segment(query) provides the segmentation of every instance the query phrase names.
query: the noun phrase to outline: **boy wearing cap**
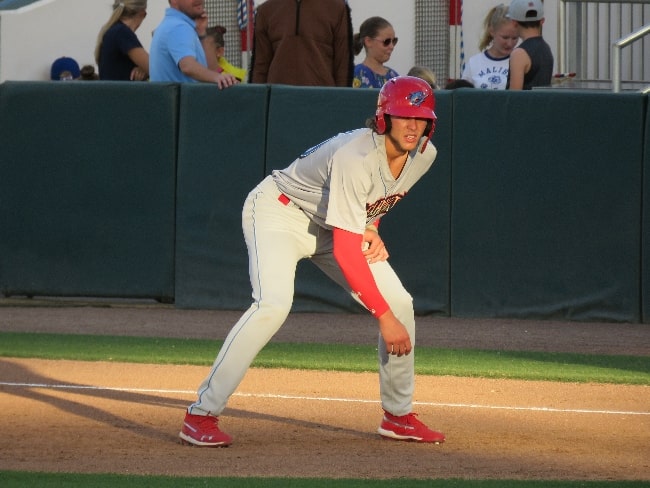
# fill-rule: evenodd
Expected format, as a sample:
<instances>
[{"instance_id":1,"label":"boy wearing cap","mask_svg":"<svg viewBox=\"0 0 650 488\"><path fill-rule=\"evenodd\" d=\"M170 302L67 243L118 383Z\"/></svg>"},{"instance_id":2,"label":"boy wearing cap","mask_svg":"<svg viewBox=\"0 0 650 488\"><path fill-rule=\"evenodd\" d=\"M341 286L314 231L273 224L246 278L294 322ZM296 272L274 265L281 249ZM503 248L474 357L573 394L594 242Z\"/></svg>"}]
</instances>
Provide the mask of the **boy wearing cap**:
<instances>
[{"instance_id":1,"label":"boy wearing cap","mask_svg":"<svg viewBox=\"0 0 650 488\"><path fill-rule=\"evenodd\" d=\"M79 65L75 59L66 56L56 59L51 66L51 80L58 81L64 81L75 80L79 78L81 74Z\"/></svg>"},{"instance_id":2,"label":"boy wearing cap","mask_svg":"<svg viewBox=\"0 0 650 488\"><path fill-rule=\"evenodd\" d=\"M510 56L507 89L514 90L529 90L535 87L550 86L552 78L554 59L551 49L542 36L542 25L544 21L543 5L542 0L512 0L507 15L515 24L522 42L512 52Z\"/></svg>"}]
</instances>

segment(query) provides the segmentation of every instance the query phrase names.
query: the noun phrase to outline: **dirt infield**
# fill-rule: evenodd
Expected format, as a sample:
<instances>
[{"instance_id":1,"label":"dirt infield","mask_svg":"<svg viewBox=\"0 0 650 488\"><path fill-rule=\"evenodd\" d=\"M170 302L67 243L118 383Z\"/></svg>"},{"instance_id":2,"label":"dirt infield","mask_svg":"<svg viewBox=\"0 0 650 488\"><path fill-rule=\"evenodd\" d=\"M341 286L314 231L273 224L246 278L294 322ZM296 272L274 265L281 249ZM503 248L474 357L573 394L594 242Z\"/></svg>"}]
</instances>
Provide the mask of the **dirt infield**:
<instances>
[{"instance_id":1,"label":"dirt infield","mask_svg":"<svg viewBox=\"0 0 650 488\"><path fill-rule=\"evenodd\" d=\"M208 368L192 366L170 366L0 358L0 400L5 420L0 441L0 469L69 472L105 472L201 476L271 476L347 478L407 478L650 480L650 459L647 454L650 437L650 387L490 380L446 377L417 377L415 401L421 419L446 433L448 441L440 446L384 441L375 434L381 415L376 374L363 374L251 369L221 418L221 427L236 438L230 448L203 449L181 446L176 439L184 411ZM522 350L526 349L650 355L650 326L627 324L581 324L554 322L478 321L420 318L418 343L442 347ZM0 306L0 331L22 331L222 338L239 312L181 311L168 307L27 307ZM276 337L275 341L370 342L377 340L373 321L366 316L328 315L294 315Z\"/></svg>"}]
</instances>

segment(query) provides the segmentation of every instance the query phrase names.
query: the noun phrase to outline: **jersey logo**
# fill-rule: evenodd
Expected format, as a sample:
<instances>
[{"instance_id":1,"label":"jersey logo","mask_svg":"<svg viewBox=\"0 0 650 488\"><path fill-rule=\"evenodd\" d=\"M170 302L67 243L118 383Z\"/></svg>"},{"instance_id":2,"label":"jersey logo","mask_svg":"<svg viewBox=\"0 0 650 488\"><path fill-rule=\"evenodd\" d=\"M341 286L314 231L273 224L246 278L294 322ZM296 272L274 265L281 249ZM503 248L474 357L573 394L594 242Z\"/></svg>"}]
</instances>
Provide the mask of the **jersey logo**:
<instances>
[{"instance_id":1,"label":"jersey logo","mask_svg":"<svg viewBox=\"0 0 650 488\"><path fill-rule=\"evenodd\" d=\"M385 214L397 204L406 194L406 192L402 192L404 193L392 195L381 199L377 201L372 204L367 204L366 208L367 214L367 223L374 221Z\"/></svg>"},{"instance_id":2,"label":"jersey logo","mask_svg":"<svg viewBox=\"0 0 650 488\"><path fill-rule=\"evenodd\" d=\"M414 106L420 107L428 97L428 94L426 94L422 91L419 91L411 93L407 96L407 100L408 99L410 104Z\"/></svg>"}]
</instances>

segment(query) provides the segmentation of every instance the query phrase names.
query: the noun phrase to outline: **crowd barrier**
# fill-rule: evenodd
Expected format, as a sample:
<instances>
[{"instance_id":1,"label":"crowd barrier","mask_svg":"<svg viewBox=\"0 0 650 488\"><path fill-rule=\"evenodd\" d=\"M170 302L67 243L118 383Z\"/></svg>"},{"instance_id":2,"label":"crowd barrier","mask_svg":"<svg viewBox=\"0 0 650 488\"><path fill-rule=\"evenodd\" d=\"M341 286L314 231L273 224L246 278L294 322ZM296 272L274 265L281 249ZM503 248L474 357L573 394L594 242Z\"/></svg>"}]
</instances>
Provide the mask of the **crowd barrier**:
<instances>
[{"instance_id":1,"label":"crowd barrier","mask_svg":"<svg viewBox=\"0 0 650 488\"><path fill-rule=\"evenodd\" d=\"M178 104L179 86L134 84L126 88L120 83L87 83L5 82L0 87L0 290L6 295L96 296L109 297L155 297L171 301L174 296L174 267L175 195Z\"/></svg>"},{"instance_id":2,"label":"crowd barrier","mask_svg":"<svg viewBox=\"0 0 650 488\"><path fill-rule=\"evenodd\" d=\"M4 82L0 87L0 290L4 295L151 298L186 308L244 309L251 303L247 256L241 229L241 207L248 192L271 170L286 166L304 150L341 131L361 127L374 112L377 90L247 85L222 90L202 84L91 82ZM507 317L650 323L650 111L647 94L570 91L492 92L467 89L437 92L437 125L433 140L439 155L431 170L382 222L381 233L389 249L393 265L414 298L416 313L460 317ZM361 311L355 302L306 261L298 267L294 311Z\"/></svg>"},{"instance_id":3,"label":"crowd barrier","mask_svg":"<svg viewBox=\"0 0 650 488\"><path fill-rule=\"evenodd\" d=\"M536 316L591 320L638 321L640 317L640 297L643 149L646 98L642 95L619 96L588 92L559 93L546 91L481 93L468 90L454 96L454 125L452 196L452 314L460 316Z\"/></svg>"},{"instance_id":4,"label":"crowd barrier","mask_svg":"<svg viewBox=\"0 0 650 488\"><path fill-rule=\"evenodd\" d=\"M645 133L643 148L643 209L641 212L643 219L641 226L642 237L641 240L641 285L639 286L641 295L641 318L644 324L650 323L650 104L646 98Z\"/></svg>"}]
</instances>

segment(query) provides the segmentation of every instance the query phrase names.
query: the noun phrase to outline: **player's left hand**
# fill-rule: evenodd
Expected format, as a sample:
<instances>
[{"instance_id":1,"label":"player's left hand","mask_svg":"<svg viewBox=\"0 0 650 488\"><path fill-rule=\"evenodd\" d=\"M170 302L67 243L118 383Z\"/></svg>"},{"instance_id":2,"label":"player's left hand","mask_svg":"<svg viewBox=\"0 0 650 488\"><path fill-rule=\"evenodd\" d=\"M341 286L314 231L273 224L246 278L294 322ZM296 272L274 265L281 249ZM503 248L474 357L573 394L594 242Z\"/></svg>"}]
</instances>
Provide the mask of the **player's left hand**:
<instances>
[{"instance_id":1,"label":"player's left hand","mask_svg":"<svg viewBox=\"0 0 650 488\"><path fill-rule=\"evenodd\" d=\"M387 310L383 315L378 318L380 333L385 344L387 354L391 355L395 355L399 357L410 354L412 350L412 344L408 333L404 325L396 317L391 310Z\"/></svg>"},{"instance_id":2,"label":"player's left hand","mask_svg":"<svg viewBox=\"0 0 650 488\"><path fill-rule=\"evenodd\" d=\"M385 246L383 241L377 232L373 230L367 229L364 232L363 242L369 244L365 248L363 252L365 258L369 264L381 261L385 261L389 258L389 254Z\"/></svg>"}]
</instances>

